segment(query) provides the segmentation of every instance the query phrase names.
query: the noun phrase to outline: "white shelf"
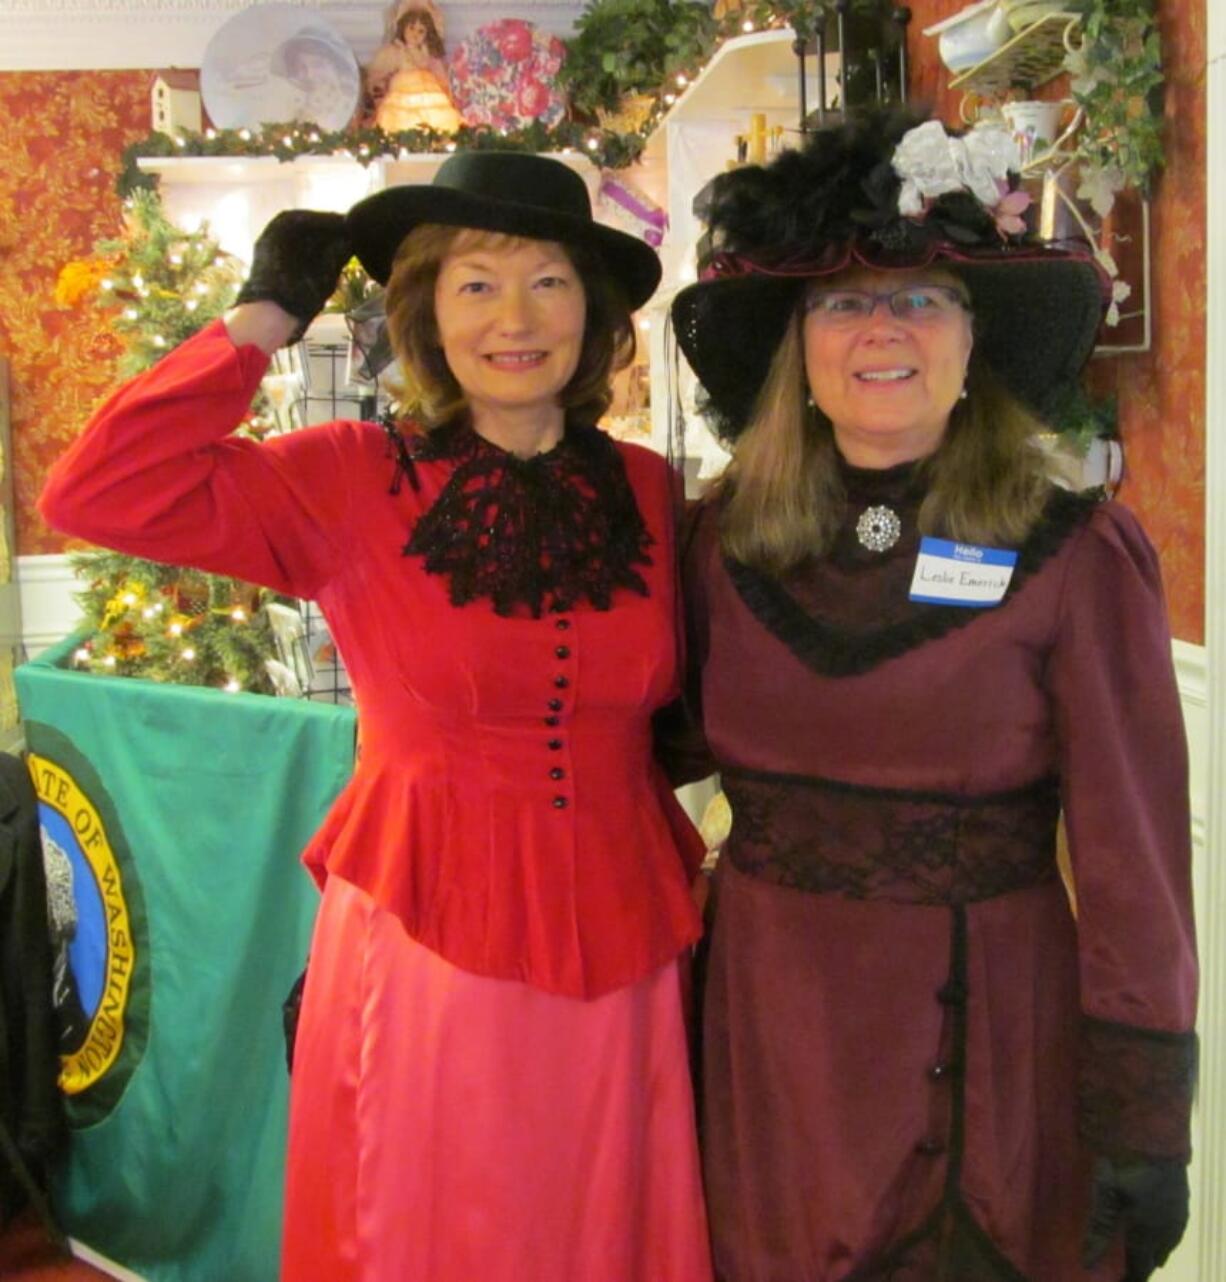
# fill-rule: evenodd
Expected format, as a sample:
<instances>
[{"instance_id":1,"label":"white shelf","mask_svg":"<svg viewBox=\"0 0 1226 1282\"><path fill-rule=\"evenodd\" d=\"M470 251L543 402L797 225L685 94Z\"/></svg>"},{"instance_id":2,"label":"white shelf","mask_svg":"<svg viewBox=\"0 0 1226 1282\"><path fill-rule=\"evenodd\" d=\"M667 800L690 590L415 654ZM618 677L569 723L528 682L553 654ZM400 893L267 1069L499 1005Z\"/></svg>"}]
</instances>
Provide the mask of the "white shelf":
<instances>
[{"instance_id":1,"label":"white shelf","mask_svg":"<svg viewBox=\"0 0 1226 1282\"><path fill-rule=\"evenodd\" d=\"M699 74L683 91L652 132L644 151L641 173L664 178L653 185L666 188L670 226L660 251L664 270L662 288L651 305L651 390L654 445L663 451L668 434L669 361L664 342L665 312L674 292L694 277L694 247L703 228L691 209L694 196L736 158L736 137L748 132L752 115L763 114L768 127L783 126L785 145L795 145L799 135L800 109L799 61L793 50L795 35L791 29L774 29L727 39ZM686 366L675 392L687 406L687 447L707 478L720 470L727 456L693 411L694 380ZM820 102L817 55L805 58L805 108L812 113ZM826 107L838 94L838 52L826 54Z\"/></svg>"},{"instance_id":2,"label":"white shelf","mask_svg":"<svg viewBox=\"0 0 1226 1282\"><path fill-rule=\"evenodd\" d=\"M725 120L745 121L751 112L788 116L787 124L799 127L799 79L797 55L793 52L794 32L789 28L754 33L729 39L718 50L663 118L662 126ZM818 87L816 56L806 57L807 100L816 107ZM828 65L837 66L837 55L828 55ZM827 72L828 89L833 88L833 77Z\"/></svg>"}]
</instances>

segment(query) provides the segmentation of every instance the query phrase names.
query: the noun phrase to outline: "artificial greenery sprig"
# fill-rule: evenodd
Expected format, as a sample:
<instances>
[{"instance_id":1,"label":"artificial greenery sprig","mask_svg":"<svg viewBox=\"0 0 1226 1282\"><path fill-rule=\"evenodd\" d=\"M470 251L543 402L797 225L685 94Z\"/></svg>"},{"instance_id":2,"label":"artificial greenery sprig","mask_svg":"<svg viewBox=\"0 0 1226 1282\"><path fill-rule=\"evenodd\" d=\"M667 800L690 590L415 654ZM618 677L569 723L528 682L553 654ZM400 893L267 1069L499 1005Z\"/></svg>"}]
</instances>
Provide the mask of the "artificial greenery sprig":
<instances>
[{"instance_id":1,"label":"artificial greenery sprig","mask_svg":"<svg viewBox=\"0 0 1226 1282\"><path fill-rule=\"evenodd\" d=\"M1075 153L1081 167L1083 193L1101 216L1109 212L1115 193L1130 186L1148 196L1156 173L1163 163L1162 48L1152 0L1089 0L1081 28L1081 45L1067 55L1065 65L1071 76L1070 93L1085 110L1086 124L1079 134Z\"/></svg>"},{"instance_id":2,"label":"artificial greenery sprig","mask_svg":"<svg viewBox=\"0 0 1226 1282\"><path fill-rule=\"evenodd\" d=\"M626 95L645 94L661 99L666 85L682 83L710 58L719 37L720 25L704 0L592 0L576 20L574 36L565 42L566 52L557 78L569 94L572 110L590 117L601 111L616 112Z\"/></svg>"}]
</instances>

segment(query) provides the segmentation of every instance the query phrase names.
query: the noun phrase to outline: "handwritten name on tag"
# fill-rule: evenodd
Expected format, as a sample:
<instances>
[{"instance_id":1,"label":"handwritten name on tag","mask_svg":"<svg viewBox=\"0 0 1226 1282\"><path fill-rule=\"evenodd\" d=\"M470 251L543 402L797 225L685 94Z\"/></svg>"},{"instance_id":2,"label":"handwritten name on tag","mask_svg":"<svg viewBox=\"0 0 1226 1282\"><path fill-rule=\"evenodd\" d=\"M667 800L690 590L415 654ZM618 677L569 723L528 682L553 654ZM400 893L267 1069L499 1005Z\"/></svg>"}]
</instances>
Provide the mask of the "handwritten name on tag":
<instances>
[{"instance_id":1,"label":"handwritten name on tag","mask_svg":"<svg viewBox=\"0 0 1226 1282\"><path fill-rule=\"evenodd\" d=\"M911 601L980 608L997 604L1003 599L1016 565L1017 552L927 537L922 539L909 594Z\"/></svg>"}]
</instances>

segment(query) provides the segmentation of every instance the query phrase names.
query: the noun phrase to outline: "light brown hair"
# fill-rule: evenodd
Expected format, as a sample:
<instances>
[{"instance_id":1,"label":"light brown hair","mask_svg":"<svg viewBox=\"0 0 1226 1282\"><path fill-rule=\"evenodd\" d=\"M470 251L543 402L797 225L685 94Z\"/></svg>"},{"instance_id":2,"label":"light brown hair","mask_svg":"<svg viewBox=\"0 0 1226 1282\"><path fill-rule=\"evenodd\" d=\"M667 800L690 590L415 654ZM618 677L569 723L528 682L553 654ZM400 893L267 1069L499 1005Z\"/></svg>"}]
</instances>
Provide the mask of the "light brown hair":
<instances>
[{"instance_id":1,"label":"light brown hair","mask_svg":"<svg viewBox=\"0 0 1226 1282\"><path fill-rule=\"evenodd\" d=\"M722 547L735 559L777 575L807 558L828 552L844 517L845 497L832 425L807 399L800 314L798 310L775 353L749 423L736 442L732 461L717 484L724 499L720 525ZM974 543L1014 545L1022 541L1039 518L1051 488L1048 466L1035 436L1045 428L1041 421L1009 394L972 350L966 386L967 396L955 405L939 448L921 464L928 476L928 490L918 515L921 533Z\"/></svg>"},{"instance_id":2,"label":"light brown hair","mask_svg":"<svg viewBox=\"0 0 1226 1282\"><path fill-rule=\"evenodd\" d=\"M464 394L448 366L440 341L434 304L435 290L442 264L462 236L466 246L506 249L525 243L525 238L463 227L423 224L408 234L397 250L386 294L389 341L411 384L411 410L428 430L458 420L469 413ZM568 425L594 425L612 402L612 376L634 359L635 333L629 306L623 292L599 258L582 247L561 244L582 282L586 302L585 329L576 371L558 397Z\"/></svg>"}]
</instances>

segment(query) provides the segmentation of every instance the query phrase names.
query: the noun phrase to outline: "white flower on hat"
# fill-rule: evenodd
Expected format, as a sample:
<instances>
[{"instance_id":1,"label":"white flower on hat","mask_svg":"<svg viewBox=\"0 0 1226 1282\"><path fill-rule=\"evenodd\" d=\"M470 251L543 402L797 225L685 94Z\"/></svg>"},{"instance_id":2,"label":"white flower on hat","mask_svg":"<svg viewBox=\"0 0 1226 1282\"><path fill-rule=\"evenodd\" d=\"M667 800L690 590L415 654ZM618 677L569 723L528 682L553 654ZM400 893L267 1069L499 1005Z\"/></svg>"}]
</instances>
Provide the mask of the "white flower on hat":
<instances>
[{"instance_id":1,"label":"white flower on hat","mask_svg":"<svg viewBox=\"0 0 1226 1282\"><path fill-rule=\"evenodd\" d=\"M922 216L926 200L961 189L963 184L954 147L958 140L950 138L940 122L933 120L906 131L893 152L892 167L902 181L898 204L900 213L910 217Z\"/></svg>"},{"instance_id":2,"label":"white flower on hat","mask_svg":"<svg viewBox=\"0 0 1226 1282\"><path fill-rule=\"evenodd\" d=\"M900 214L911 217L923 217L927 201L951 192L969 190L987 209L994 209L1008 189L1007 177L1010 170L1021 170L1021 161L1016 142L1004 127L991 124L977 125L963 137L951 137L939 121L931 120L910 130L901 138L893 154L892 167L902 181L898 204Z\"/></svg>"},{"instance_id":3,"label":"white flower on hat","mask_svg":"<svg viewBox=\"0 0 1226 1282\"><path fill-rule=\"evenodd\" d=\"M1022 163L1017 143L1011 133L1001 125L981 124L971 129L963 138L959 140L965 185L987 208L994 208L1001 197L1001 184L1007 184L1009 170L1021 171Z\"/></svg>"}]
</instances>

